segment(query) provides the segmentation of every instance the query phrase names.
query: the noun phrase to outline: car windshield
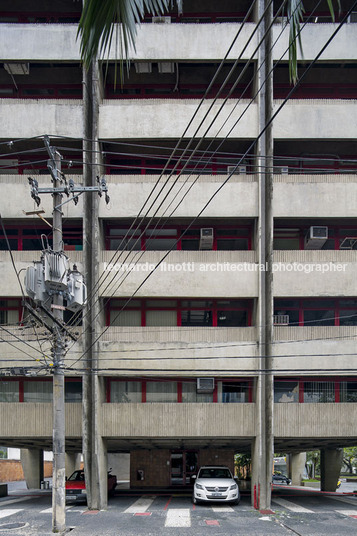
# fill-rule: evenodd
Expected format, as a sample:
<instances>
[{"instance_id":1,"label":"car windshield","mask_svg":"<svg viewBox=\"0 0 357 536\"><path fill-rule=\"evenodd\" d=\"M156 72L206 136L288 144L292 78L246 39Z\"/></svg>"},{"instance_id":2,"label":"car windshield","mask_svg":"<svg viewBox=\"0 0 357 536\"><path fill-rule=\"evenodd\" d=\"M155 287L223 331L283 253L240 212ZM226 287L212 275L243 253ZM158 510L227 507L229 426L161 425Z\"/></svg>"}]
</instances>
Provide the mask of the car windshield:
<instances>
[{"instance_id":1,"label":"car windshield","mask_svg":"<svg viewBox=\"0 0 357 536\"><path fill-rule=\"evenodd\" d=\"M220 468L204 468L203 470L202 468L198 476L200 478L227 478L231 479L232 477L229 470L228 469Z\"/></svg>"},{"instance_id":2,"label":"car windshield","mask_svg":"<svg viewBox=\"0 0 357 536\"><path fill-rule=\"evenodd\" d=\"M68 479L70 481L77 481L79 480L84 481L84 472L80 470L78 470L73 473L72 474Z\"/></svg>"}]
</instances>

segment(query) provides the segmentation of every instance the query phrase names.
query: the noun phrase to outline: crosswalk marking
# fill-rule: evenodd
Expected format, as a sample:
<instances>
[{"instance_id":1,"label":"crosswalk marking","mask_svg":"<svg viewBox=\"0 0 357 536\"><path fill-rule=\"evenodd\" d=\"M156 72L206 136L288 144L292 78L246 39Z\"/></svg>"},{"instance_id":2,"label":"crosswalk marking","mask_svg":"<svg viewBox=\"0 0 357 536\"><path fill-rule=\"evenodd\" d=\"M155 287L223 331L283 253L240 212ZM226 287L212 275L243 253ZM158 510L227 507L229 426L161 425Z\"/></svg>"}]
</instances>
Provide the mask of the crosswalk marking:
<instances>
[{"instance_id":1,"label":"crosswalk marking","mask_svg":"<svg viewBox=\"0 0 357 536\"><path fill-rule=\"evenodd\" d=\"M22 497L14 499L5 500L0 502L0 506L5 506L16 503L26 501L33 499L33 496L24 496L26 497Z\"/></svg>"},{"instance_id":2,"label":"crosswalk marking","mask_svg":"<svg viewBox=\"0 0 357 536\"><path fill-rule=\"evenodd\" d=\"M190 509L170 509L167 511L167 515L165 523L165 527L191 527Z\"/></svg>"},{"instance_id":3,"label":"crosswalk marking","mask_svg":"<svg viewBox=\"0 0 357 536\"><path fill-rule=\"evenodd\" d=\"M24 509L2 509L4 510L0 510L0 518L2 518L10 516L23 510Z\"/></svg>"},{"instance_id":4,"label":"crosswalk marking","mask_svg":"<svg viewBox=\"0 0 357 536\"><path fill-rule=\"evenodd\" d=\"M335 512L336 512L343 515L348 516L356 516L357 514L357 510L335 510Z\"/></svg>"},{"instance_id":5,"label":"crosswalk marking","mask_svg":"<svg viewBox=\"0 0 357 536\"><path fill-rule=\"evenodd\" d=\"M291 502L284 499L275 499L274 497L273 502L290 510L294 512L301 513L315 513L314 511L301 506Z\"/></svg>"},{"instance_id":6,"label":"crosswalk marking","mask_svg":"<svg viewBox=\"0 0 357 536\"><path fill-rule=\"evenodd\" d=\"M123 512L126 513L132 513L130 514L141 513L146 512L153 502L155 498L150 496L148 497L141 497L136 501L128 508Z\"/></svg>"},{"instance_id":7,"label":"crosswalk marking","mask_svg":"<svg viewBox=\"0 0 357 536\"><path fill-rule=\"evenodd\" d=\"M232 507L228 506L212 506L212 510L215 512L234 512L234 509Z\"/></svg>"}]
</instances>

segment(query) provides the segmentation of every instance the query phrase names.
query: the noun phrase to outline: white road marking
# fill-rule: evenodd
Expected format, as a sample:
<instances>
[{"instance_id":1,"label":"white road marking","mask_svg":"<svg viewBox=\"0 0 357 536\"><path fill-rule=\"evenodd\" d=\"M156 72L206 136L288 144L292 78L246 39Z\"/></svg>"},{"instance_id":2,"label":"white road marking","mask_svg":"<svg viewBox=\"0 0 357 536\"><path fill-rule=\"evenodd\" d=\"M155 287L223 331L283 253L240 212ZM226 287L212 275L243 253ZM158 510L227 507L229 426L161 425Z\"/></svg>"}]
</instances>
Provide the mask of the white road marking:
<instances>
[{"instance_id":1,"label":"white road marking","mask_svg":"<svg viewBox=\"0 0 357 536\"><path fill-rule=\"evenodd\" d=\"M169 509L166 516L165 527L191 527L190 509Z\"/></svg>"},{"instance_id":2,"label":"white road marking","mask_svg":"<svg viewBox=\"0 0 357 536\"><path fill-rule=\"evenodd\" d=\"M356 499L351 497L345 497L329 496L325 496L326 498L338 501L346 504L350 504L354 506L356 505Z\"/></svg>"},{"instance_id":3,"label":"white road marking","mask_svg":"<svg viewBox=\"0 0 357 536\"><path fill-rule=\"evenodd\" d=\"M272 502L273 502L290 510L291 511L299 513L315 513L314 511L301 506L291 502L284 499L276 499L274 498Z\"/></svg>"},{"instance_id":4,"label":"white road marking","mask_svg":"<svg viewBox=\"0 0 357 536\"><path fill-rule=\"evenodd\" d=\"M141 497L136 501L128 508L123 512L125 513L129 513L133 514L138 513L142 513L146 512L153 502L155 498L156 497L152 497L148 496L150 497Z\"/></svg>"},{"instance_id":5,"label":"white road marking","mask_svg":"<svg viewBox=\"0 0 357 536\"><path fill-rule=\"evenodd\" d=\"M335 510L335 512L336 512L343 515L348 516L356 516L357 514L357 510Z\"/></svg>"},{"instance_id":6,"label":"white road marking","mask_svg":"<svg viewBox=\"0 0 357 536\"><path fill-rule=\"evenodd\" d=\"M24 509L3 509L5 510L0 510L0 518L2 518L10 516L23 510Z\"/></svg>"},{"instance_id":7,"label":"white road marking","mask_svg":"<svg viewBox=\"0 0 357 536\"><path fill-rule=\"evenodd\" d=\"M215 512L234 512L234 509L232 507L228 506L212 506L212 510Z\"/></svg>"}]
</instances>

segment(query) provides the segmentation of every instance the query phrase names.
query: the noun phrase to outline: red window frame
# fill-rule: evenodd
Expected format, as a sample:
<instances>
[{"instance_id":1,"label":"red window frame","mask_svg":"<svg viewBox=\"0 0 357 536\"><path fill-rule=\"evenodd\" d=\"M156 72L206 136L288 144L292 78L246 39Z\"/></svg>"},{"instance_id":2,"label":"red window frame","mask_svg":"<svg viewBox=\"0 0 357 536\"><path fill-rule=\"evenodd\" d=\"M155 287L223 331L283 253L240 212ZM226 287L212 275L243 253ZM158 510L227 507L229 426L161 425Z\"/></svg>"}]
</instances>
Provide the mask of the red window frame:
<instances>
[{"instance_id":1,"label":"red window frame","mask_svg":"<svg viewBox=\"0 0 357 536\"><path fill-rule=\"evenodd\" d=\"M82 99L82 85L80 84L19 84L17 89L13 84L1 84L0 89L2 90L6 89L12 91L8 93L0 93L0 98L5 99L46 99ZM33 90L35 89L44 89L51 90L51 93L45 94L38 94L32 95L27 93L27 90ZM61 90L69 90L68 94L62 94ZM76 90L80 89L80 95Z\"/></svg>"},{"instance_id":2,"label":"red window frame","mask_svg":"<svg viewBox=\"0 0 357 536\"><path fill-rule=\"evenodd\" d=\"M0 302L4 300L7 300L14 304L12 305L14 306L5 306L5 307L0 305L0 311L8 311L12 310L14 311L18 311L18 322L21 322L22 318L22 315L23 307L21 303L22 300L18 298L8 297L0 297Z\"/></svg>"},{"instance_id":3,"label":"red window frame","mask_svg":"<svg viewBox=\"0 0 357 536\"><path fill-rule=\"evenodd\" d=\"M357 297L329 298L288 298L275 298L274 303L274 315L280 315L279 310L294 311L298 311L299 317L298 326L314 326L313 322L307 322L305 325L304 316L304 311L323 311L334 310L334 326L340 326L340 310L350 310L352 311L357 309ZM279 307L279 301L283 300L291 300L299 303L297 306L287 306L283 305ZM306 301L313 302L314 299L320 302L326 302L326 306L324 309L323 305L316 305L316 307L310 305L306 306ZM356 306L340 304L342 300L347 300L353 298L356 302ZM334 302L334 305L327 305L328 302Z\"/></svg>"},{"instance_id":4,"label":"red window frame","mask_svg":"<svg viewBox=\"0 0 357 536\"><path fill-rule=\"evenodd\" d=\"M23 251L23 241L33 239L40 240L43 233L51 240L51 232L50 227L46 226L37 225L38 222L30 221L26 224L19 224L15 223L5 224L5 228L9 241L17 241L17 247L10 248L15 251ZM82 241L82 245L65 245L64 250L80 250L83 245L83 234L82 227L76 225L72 226L64 225L63 230L63 240L77 239ZM0 228L0 239L4 241L5 237L3 231ZM13 231L15 230L18 234L8 234L9 231ZM7 250L6 246L3 250Z\"/></svg>"},{"instance_id":5,"label":"red window frame","mask_svg":"<svg viewBox=\"0 0 357 536\"><path fill-rule=\"evenodd\" d=\"M207 89L207 84L180 84L178 89L175 88L175 84L161 83L163 84L124 84L123 87L115 87L110 82L105 89L107 99L186 99L200 99L204 96ZM223 90L219 93L219 98L224 98L228 97L233 99L242 98L250 99L252 95L252 85L247 86L243 84L239 84L231 91L233 84L227 84ZM211 87L209 92L205 97L211 99L215 98L220 90L220 86L216 84Z\"/></svg>"},{"instance_id":6,"label":"red window frame","mask_svg":"<svg viewBox=\"0 0 357 536\"><path fill-rule=\"evenodd\" d=\"M253 232L253 223L232 225L232 224L218 226L209 222L205 222L199 226L192 226L189 232L196 231L198 236L183 234L188 225L168 225L161 228L159 225L156 230L154 226L148 228L145 233L155 232L167 229L175 230L175 234L170 235L156 236L143 236L139 239L139 237L145 230L144 226L140 228L137 235L133 236L130 235L130 240L138 238L141 252L146 250L146 239L157 240L164 239L164 238L177 240L176 250L182 250L182 241L195 240L199 239L200 229L204 227L213 228L214 236L212 250L218 250L217 244L218 240L233 239L247 239L248 251L252 250ZM130 226L116 223L106 223L105 228L105 249L111 251L109 241L122 238L120 236L110 235L110 229L118 229L129 230ZM234 234L233 231L239 230L243 234ZM223 235L217 235L221 231L228 231Z\"/></svg>"},{"instance_id":7,"label":"red window frame","mask_svg":"<svg viewBox=\"0 0 357 536\"><path fill-rule=\"evenodd\" d=\"M301 84L294 92L291 97L294 99L357 99L357 84L341 84L332 82L329 84ZM291 90L291 85L282 83L280 84L276 83L274 86L274 99L285 99Z\"/></svg>"},{"instance_id":8,"label":"red window frame","mask_svg":"<svg viewBox=\"0 0 357 536\"><path fill-rule=\"evenodd\" d=\"M161 305L156 307L152 305L147 307L146 300L157 301L151 298L143 299L134 298L136 302L140 302L140 305L133 304L133 302L129 302L125 309L126 310L132 310L141 311L141 327L146 327L146 311L176 311L177 315L177 327L182 327L182 311L212 311L212 326L206 326L209 327L218 327L218 319L217 315L218 311L243 311L247 313L247 322L246 327L252 326L253 299L247 299L227 300L224 298L220 299L196 298L176 299L178 298L167 298L157 299L158 302L176 300L176 307L171 306L166 308ZM113 311L121 311L123 306L113 306L113 299L107 301L106 308L106 325L110 327L110 313ZM212 302L212 306L202 307L198 306L190 307L181 304L186 301L208 301ZM235 306L224 306L217 303L222 300L227 301L237 301L244 302L245 307ZM125 300L125 298L113 298L116 299Z\"/></svg>"},{"instance_id":9,"label":"red window frame","mask_svg":"<svg viewBox=\"0 0 357 536\"><path fill-rule=\"evenodd\" d=\"M127 382L131 381L136 382L141 382L141 403L146 403L146 390L147 382L152 382L154 381L163 383L168 382L177 382L177 398L176 403L182 403L182 382L189 382L196 383L197 378L188 378L176 377L164 379L162 378L145 378L145 379L136 377L118 378L114 378L106 377L106 402L111 404L111 382ZM231 383L246 383L248 386L248 403L253 403L253 379L241 378L229 378L215 378L212 404L213 403L218 403L218 382Z\"/></svg>"}]
</instances>

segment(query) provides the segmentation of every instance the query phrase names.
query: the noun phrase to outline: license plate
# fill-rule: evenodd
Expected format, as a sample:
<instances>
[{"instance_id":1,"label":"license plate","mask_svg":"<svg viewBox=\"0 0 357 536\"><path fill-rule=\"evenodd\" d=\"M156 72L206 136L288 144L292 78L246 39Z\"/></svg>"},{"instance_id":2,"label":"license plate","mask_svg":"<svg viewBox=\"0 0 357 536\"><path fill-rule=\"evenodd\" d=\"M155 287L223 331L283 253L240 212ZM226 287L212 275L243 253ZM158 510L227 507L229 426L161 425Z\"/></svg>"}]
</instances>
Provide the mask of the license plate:
<instances>
[{"instance_id":1,"label":"license plate","mask_svg":"<svg viewBox=\"0 0 357 536\"><path fill-rule=\"evenodd\" d=\"M218 497L222 496L222 493L214 492L216 493L212 493L212 497Z\"/></svg>"}]
</instances>

